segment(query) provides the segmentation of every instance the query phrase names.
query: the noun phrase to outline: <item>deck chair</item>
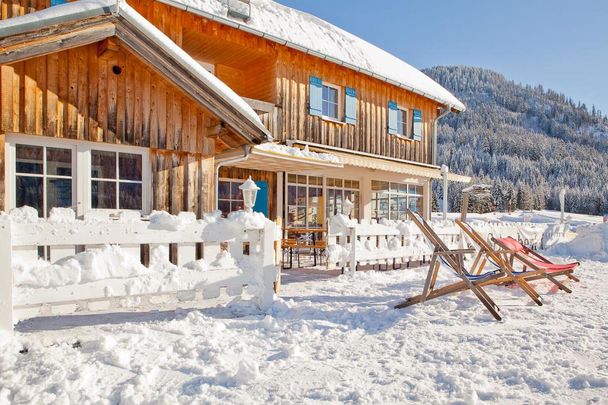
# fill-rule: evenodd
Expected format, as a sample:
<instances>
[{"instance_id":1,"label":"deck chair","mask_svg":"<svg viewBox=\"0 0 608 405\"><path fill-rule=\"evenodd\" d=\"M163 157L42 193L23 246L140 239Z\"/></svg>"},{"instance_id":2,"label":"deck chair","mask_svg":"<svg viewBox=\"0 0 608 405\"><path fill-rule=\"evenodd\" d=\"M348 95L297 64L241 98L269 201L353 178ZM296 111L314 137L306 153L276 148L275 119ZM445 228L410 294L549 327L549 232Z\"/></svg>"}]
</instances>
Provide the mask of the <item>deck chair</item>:
<instances>
[{"instance_id":1,"label":"deck chair","mask_svg":"<svg viewBox=\"0 0 608 405\"><path fill-rule=\"evenodd\" d=\"M515 253L509 244L498 243L495 237L491 239L500 247L496 250L490 243L469 224L460 220L455 220L456 223L470 239L484 251L488 260L501 266L509 278L505 279L505 283L515 282L525 292L532 298L535 303L542 306L542 299L540 296L528 282L531 281L545 278L550 280L560 289L571 294L571 290L555 279L552 275L547 272L547 268L539 266L527 268L524 266L521 271L516 271L513 266ZM520 243L509 237L509 239L519 244Z\"/></svg>"},{"instance_id":2,"label":"deck chair","mask_svg":"<svg viewBox=\"0 0 608 405\"><path fill-rule=\"evenodd\" d=\"M430 262L429 269L422 294L409 298L394 307L397 309L407 307L430 299L465 290L471 290L496 320L501 320L499 313L500 309L481 287L496 283L504 277L504 271L499 267L485 272L481 266L486 264L480 260L475 260L474 265L469 272L464 265L464 254L476 253L476 249L449 249L425 220L418 214L408 209L406 213L435 248ZM435 284L439 270L442 265L452 270L462 281L435 289Z\"/></svg>"},{"instance_id":3,"label":"deck chair","mask_svg":"<svg viewBox=\"0 0 608 405\"><path fill-rule=\"evenodd\" d=\"M555 284L562 290L569 293L572 291L554 278L563 275L576 282L581 281L571 273L581 264L579 262L575 262L560 264L554 263L537 252L522 244L512 237L506 237L504 238L491 238L496 245L509 252L507 259L512 267L516 259L522 266L524 271L530 269L533 271L544 270L544 276ZM537 277L539 279L544 277Z\"/></svg>"}]
</instances>

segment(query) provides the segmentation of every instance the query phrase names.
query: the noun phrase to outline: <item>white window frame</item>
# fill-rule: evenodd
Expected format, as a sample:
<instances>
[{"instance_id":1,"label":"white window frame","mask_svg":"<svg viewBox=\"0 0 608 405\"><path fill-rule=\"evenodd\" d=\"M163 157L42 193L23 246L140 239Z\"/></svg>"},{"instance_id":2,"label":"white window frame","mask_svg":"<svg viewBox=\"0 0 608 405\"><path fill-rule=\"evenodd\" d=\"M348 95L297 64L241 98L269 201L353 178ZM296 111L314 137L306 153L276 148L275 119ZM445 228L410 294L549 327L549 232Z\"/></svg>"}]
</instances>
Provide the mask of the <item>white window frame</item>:
<instances>
[{"instance_id":1,"label":"white window frame","mask_svg":"<svg viewBox=\"0 0 608 405\"><path fill-rule=\"evenodd\" d=\"M397 120L397 133L393 135L406 139L411 139L411 135L408 136L409 126L410 120L409 113L410 115L409 109L398 105L397 107L398 111ZM399 118L400 114L402 118L404 114L406 118L405 127L404 129L404 125L399 125ZM406 131L403 134L398 131L402 130Z\"/></svg>"},{"instance_id":2,"label":"white window frame","mask_svg":"<svg viewBox=\"0 0 608 405\"><path fill-rule=\"evenodd\" d=\"M406 199L406 208L409 208L410 198L424 200L424 190L423 185L413 182L404 182L385 180L381 180L373 179L370 184L372 211L372 219L382 219L373 213L376 212L375 201L374 194L379 193L373 189L373 182L384 182L388 183L388 191L386 192L388 199L388 220L398 220L391 217L393 212L391 209L391 200L394 196L404 198ZM406 187L406 192L396 192L391 190L393 184ZM421 187L421 193L410 193L410 187ZM422 204L420 214L424 212L425 207Z\"/></svg>"},{"instance_id":3,"label":"white window frame","mask_svg":"<svg viewBox=\"0 0 608 405\"><path fill-rule=\"evenodd\" d=\"M359 179L348 178L337 176L323 176L324 191L325 207L325 213L326 217L335 215L329 211L329 189L336 191L341 191L343 197L346 191L354 192L355 190L358 194L358 199L356 209L353 205L353 210L351 214L351 218L360 219L361 211L362 210L361 205L362 181ZM328 179L341 180L342 182L342 186L332 186L328 185ZM359 186L358 188L350 187L346 187L344 184L345 181L354 181L358 182ZM344 202L344 197L341 201Z\"/></svg>"},{"instance_id":4,"label":"white window frame","mask_svg":"<svg viewBox=\"0 0 608 405\"><path fill-rule=\"evenodd\" d=\"M27 135L23 136L7 135L5 142L5 160L6 164L5 169L5 207L9 210L16 207L16 195L15 191L17 171L16 170L16 145L19 144L33 146L66 149L71 149L72 173L72 208L77 207L77 181L78 177L77 162L77 149L75 145L66 143L59 139L39 136L31 136ZM43 188L46 187L46 181L47 177L58 178L62 176L47 176L46 171L46 152L43 155L43 175L30 174L26 174L26 176L43 178ZM47 194L43 191L43 208L47 208ZM43 216L46 217L46 210L43 209Z\"/></svg>"},{"instance_id":5,"label":"white window frame","mask_svg":"<svg viewBox=\"0 0 608 405\"><path fill-rule=\"evenodd\" d=\"M219 210L219 202L222 201L228 201L230 202L230 206L232 210L232 202L235 201L245 201L243 200L238 200L230 198L229 200L224 199L219 197L219 183L222 182L237 183L241 184L246 180L233 178L220 177L218 181L218 190L215 191L218 193L218 207L217 207ZM234 211L231 210L230 209L229 213ZM243 205L243 210L244 208L244 203Z\"/></svg>"},{"instance_id":6,"label":"white window frame","mask_svg":"<svg viewBox=\"0 0 608 405\"><path fill-rule=\"evenodd\" d=\"M106 212L111 213L130 210L118 209L91 209L91 150L95 150L142 155L142 210L135 210L145 214L150 213L152 190L150 157L148 148L128 145L118 145L62 138L57 138L20 134L7 134L5 144L5 173L6 179L5 206L8 210L16 207L15 185L16 165L15 145L20 144L52 147L57 148L72 149L72 183L73 203L76 207L76 214L80 216L88 212Z\"/></svg>"},{"instance_id":7,"label":"white window frame","mask_svg":"<svg viewBox=\"0 0 608 405\"><path fill-rule=\"evenodd\" d=\"M324 176L320 176L312 174L305 174L289 172L286 172L284 187L285 204L284 207L284 223L286 227L293 228L300 228L321 229L323 228L328 214L325 212L326 204L325 198L326 198L325 180ZM306 209L306 214L304 226L293 226L289 224L289 207L294 205L289 203L289 186L302 187L306 189L305 205ZM311 188L320 188L322 193L323 201L317 208L322 210L321 224L309 226L308 220L309 222L308 214L310 195L309 190ZM306 183L294 183L289 181L289 175L302 176L306 177ZM322 183L319 185L314 185L309 183L309 177L320 178ZM296 204L295 207L302 207Z\"/></svg>"},{"instance_id":8,"label":"white window frame","mask_svg":"<svg viewBox=\"0 0 608 405\"><path fill-rule=\"evenodd\" d=\"M337 116L335 117L328 116L323 114L322 118L326 120L339 123L343 123L343 117L342 92L342 87L328 82L322 81L322 87L326 87L331 88L336 90L337 98L336 112ZM323 106L325 102L322 95L321 111L323 111Z\"/></svg>"}]
</instances>

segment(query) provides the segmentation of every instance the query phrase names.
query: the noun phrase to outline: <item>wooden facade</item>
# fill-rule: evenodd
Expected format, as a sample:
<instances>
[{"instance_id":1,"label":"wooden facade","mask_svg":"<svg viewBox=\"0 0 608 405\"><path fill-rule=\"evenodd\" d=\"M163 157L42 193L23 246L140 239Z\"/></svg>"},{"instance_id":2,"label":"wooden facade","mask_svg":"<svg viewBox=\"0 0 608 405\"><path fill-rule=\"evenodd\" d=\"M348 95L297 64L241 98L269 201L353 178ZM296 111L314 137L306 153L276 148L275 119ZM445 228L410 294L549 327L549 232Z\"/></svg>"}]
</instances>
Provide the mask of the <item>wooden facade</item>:
<instances>
[{"instance_id":1,"label":"wooden facade","mask_svg":"<svg viewBox=\"0 0 608 405\"><path fill-rule=\"evenodd\" d=\"M306 141L388 157L431 164L433 152L432 126L442 104L383 81L297 50L283 46L261 37L152 0L135 0L129 3L169 36L195 59L215 65L215 74L241 96L265 101L275 104L277 120L264 120L274 137L278 141L295 140ZM331 121L308 113L309 76L315 76L335 85L357 89L357 121L355 125ZM421 142L402 138L388 133L388 104L389 100L409 110L410 116L413 109L421 110L423 118L423 134Z\"/></svg>"},{"instance_id":2,"label":"wooden facade","mask_svg":"<svg viewBox=\"0 0 608 405\"><path fill-rule=\"evenodd\" d=\"M276 108L273 119L267 115L261 117L277 141L301 140L383 156L430 164L433 156L432 133L433 122L437 117L440 104L432 100L383 81L288 47L280 45L272 41L153 0L133 0L128 3L195 59L214 65L215 75L243 97L260 100L274 104ZM353 125L328 120L308 114L309 76L315 76L335 85L357 89L357 123ZM389 100L410 111L417 109L422 111L423 121L423 134L421 142L390 135L387 129L387 107ZM47 7L50 0L37 0L26 4L18 0L2 0L2 19Z\"/></svg>"},{"instance_id":3,"label":"wooden facade","mask_svg":"<svg viewBox=\"0 0 608 405\"><path fill-rule=\"evenodd\" d=\"M153 177L153 208L174 212L192 210L200 213L214 208L214 155L239 145L223 142L216 129L220 121L164 77L126 49L115 39L101 42L1 67L2 96L0 132L14 132L128 145L136 145L150 148ZM212 67L215 75L241 96L270 106L272 111L258 111L263 123L277 141L303 141L391 158L429 164L433 163L433 125L442 104L381 80L267 39L154 0L130 0L129 4L196 60ZM355 125L333 121L309 114L309 79L312 75L336 86L354 88L357 92L357 119ZM409 111L409 122L413 109L421 110L423 119L421 141L406 139L388 133L388 104L390 100ZM271 219L280 214L275 206L281 190L277 190L277 173L222 167L219 176L245 180L250 174L256 180L268 181ZM2 19L21 15L48 7L51 0L1 0ZM120 68L121 74L114 73L115 65Z\"/></svg>"},{"instance_id":4,"label":"wooden facade","mask_svg":"<svg viewBox=\"0 0 608 405\"><path fill-rule=\"evenodd\" d=\"M145 147L149 148L153 183L153 209L175 212L189 210L201 213L211 209L210 192L213 187L213 171L214 139L205 136L211 116L165 78L152 70L131 53L117 45L113 50L107 50L99 57L97 43L27 60L1 67L1 81L0 130L5 133L16 133Z\"/></svg>"}]
</instances>

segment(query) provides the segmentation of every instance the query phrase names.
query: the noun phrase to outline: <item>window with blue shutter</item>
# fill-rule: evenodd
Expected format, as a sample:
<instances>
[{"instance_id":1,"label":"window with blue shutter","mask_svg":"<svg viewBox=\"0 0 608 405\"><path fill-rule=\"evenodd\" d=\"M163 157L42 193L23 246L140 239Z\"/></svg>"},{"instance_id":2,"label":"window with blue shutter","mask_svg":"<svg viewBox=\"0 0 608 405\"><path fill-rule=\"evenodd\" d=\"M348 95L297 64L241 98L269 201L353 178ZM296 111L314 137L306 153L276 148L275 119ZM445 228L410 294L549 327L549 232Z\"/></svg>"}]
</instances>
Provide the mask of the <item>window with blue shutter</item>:
<instances>
[{"instance_id":1,"label":"window with blue shutter","mask_svg":"<svg viewBox=\"0 0 608 405\"><path fill-rule=\"evenodd\" d=\"M417 140L421 140L422 138L423 126L422 116L422 112L419 110L413 110L412 129L412 139Z\"/></svg>"},{"instance_id":2,"label":"window with blue shutter","mask_svg":"<svg viewBox=\"0 0 608 405\"><path fill-rule=\"evenodd\" d=\"M398 134L398 115L399 111L398 107L396 103L392 101L388 101L388 133L391 134Z\"/></svg>"},{"instance_id":3,"label":"window with blue shutter","mask_svg":"<svg viewBox=\"0 0 608 405\"><path fill-rule=\"evenodd\" d=\"M357 116L357 99L356 90L352 88L346 87L345 92L345 122L348 124L356 124Z\"/></svg>"},{"instance_id":4,"label":"window with blue shutter","mask_svg":"<svg viewBox=\"0 0 608 405\"><path fill-rule=\"evenodd\" d=\"M322 114L322 95L323 91L322 80L317 77L311 76L309 79L309 111L310 115L321 116Z\"/></svg>"}]
</instances>

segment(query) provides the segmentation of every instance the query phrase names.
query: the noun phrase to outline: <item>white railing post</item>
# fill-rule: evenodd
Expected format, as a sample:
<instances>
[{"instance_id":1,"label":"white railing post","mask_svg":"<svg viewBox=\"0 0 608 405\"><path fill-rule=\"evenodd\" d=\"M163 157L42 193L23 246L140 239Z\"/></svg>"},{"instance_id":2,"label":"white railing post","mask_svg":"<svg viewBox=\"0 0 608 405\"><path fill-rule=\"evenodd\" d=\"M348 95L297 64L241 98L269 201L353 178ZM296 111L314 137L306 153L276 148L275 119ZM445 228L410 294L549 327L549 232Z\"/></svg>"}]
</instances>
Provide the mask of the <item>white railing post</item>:
<instances>
[{"instance_id":1,"label":"white railing post","mask_svg":"<svg viewBox=\"0 0 608 405\"><path fill-rule=\"evenodd\" d=\"M262 275L261 280L263 284L260 288L259 292L258 303L261 310L266 311L271 307L274 296L274 284L276 280L276 271L274 241L275 241L275 223L269 221L265 224L260 237L261 248L260 250L261 258L260 262Z\"/></svg>"},{"instance_id":2,"label":"white railing post","mask_svg":"<svg viewBox=\"0 0 608 405\"><path fill-rule=\"evenodd\" d=\"M354 278L357 266L356 254L357 230L356 226L352 226L354 227L349 228L349 231L351 246L349 261L350 271L350 277Z\"/></svg>"},{"instance_id":3,"label":"white railing post","mask_svg":"<svg viewBox=\"0 0 608 405\"><path fill-rule=\"evenodd\" d=\"M12 335L13 331L13 308L12 291L13 287L12 258L11 223L7 217L0 219L0 332L4 331Z\"/></svg>"}]
</instances>

